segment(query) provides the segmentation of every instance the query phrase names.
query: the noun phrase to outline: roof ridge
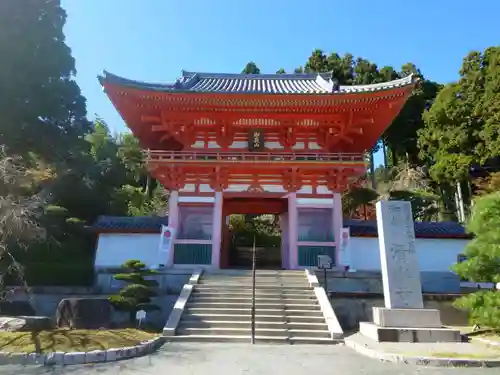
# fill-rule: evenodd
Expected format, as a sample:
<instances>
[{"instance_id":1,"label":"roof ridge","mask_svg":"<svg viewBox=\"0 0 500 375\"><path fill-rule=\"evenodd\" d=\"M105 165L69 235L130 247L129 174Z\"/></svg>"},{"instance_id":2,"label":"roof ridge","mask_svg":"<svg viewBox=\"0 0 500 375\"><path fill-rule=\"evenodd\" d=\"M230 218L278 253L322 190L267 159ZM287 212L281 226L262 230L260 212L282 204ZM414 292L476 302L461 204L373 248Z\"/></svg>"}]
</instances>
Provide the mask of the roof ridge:
<instances>
[{"instance_id":1,"label":"roof ridge","mask_svg":"<svg viewBox=\"0 0 500 375\"><path fill-rule=\"evenodd\" d=\"M281 74L277 73L261 73L257 74L235 73L219 73L197 72L193 72L182 70L181 75L182 78L187 78L191 79L192 77L197 76L201 79L220 78L230 78L263 79L268 79L272 78L277 79L315 79L319 76L326 80L331 79L333 75L333 71L329 72L299 73L285 73Z\"/></svg>"}]
</instances>

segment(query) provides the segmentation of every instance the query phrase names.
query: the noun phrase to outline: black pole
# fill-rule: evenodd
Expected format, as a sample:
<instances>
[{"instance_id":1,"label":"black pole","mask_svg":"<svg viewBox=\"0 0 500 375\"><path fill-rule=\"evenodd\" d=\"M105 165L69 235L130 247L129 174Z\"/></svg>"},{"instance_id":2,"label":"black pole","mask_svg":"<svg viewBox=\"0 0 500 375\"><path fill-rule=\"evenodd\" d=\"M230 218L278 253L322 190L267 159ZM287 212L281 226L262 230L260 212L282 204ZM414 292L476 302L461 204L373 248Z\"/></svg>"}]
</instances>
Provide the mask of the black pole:
<instances>
[{"instance_id":1,"label":"black pole","mask_svg":"<svg viewBox=\"0 0 500 375\"><path fill-rule=\"evenodd\" d=\"M251 317L251 344L255 344L255 300L256 278L256 252L255 235L254 238L253 244L252 261L252 294Z\"/></svg>"}]
</instances>

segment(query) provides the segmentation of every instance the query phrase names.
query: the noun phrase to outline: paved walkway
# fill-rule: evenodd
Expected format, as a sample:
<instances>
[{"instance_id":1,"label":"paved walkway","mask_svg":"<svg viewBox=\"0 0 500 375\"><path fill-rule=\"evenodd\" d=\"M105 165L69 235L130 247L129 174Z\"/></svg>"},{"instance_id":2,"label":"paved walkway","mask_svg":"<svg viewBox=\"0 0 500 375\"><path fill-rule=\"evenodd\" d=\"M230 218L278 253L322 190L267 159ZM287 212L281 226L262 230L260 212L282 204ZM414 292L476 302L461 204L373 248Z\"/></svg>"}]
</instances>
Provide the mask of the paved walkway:
<instances>
[{"instance_id":1,"label":"paved walkway","mask_svg":"<svg viewBox=\"0 0 500 375\"><path fill-rule=\"evenodd\" d=\"M65 367L64 369L0 366L0 375L37 375L46 374L57 375L61 374L82 375L173 375L277 375L281 374L292 375L319 375L328 374L357 375L361 374L380 375L418 375L422 374L437 375L483 375L498 374L498 368L430 368L384 363L362 356L342 345L331 346L285 345L259 345L253 346L242 344L175 343L165 345L159 352L151 356L110 364Z\"/></svg>"}]
</instances>

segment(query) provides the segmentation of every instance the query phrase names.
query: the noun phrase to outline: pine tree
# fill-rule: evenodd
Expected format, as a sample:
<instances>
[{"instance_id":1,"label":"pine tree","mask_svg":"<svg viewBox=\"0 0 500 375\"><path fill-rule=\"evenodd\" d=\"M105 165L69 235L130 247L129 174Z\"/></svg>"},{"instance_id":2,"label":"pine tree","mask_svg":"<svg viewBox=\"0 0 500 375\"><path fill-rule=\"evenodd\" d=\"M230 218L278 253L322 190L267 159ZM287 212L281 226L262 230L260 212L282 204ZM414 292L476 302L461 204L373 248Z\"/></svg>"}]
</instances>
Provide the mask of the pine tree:
<instances>
[{"instance_id":1,"label":"pine tree","mask_svg":"<svg viewBox=\"0 0 500 375\"><path fill-rule=\"evenodd\" d=\"M145 277L157 275L157 272L146 268L145 264L138 260L128 260L121 266L127 272L114 275L114 279L124 281L130 284L120 290L118 294L110 296L109 300L116 310L129 312L131 323L135 321L136 312L140 310L149 311L159 310L158 306L151 303L151 298L158 294L151 288L158 287L158 281L147 279Z\"/></svg>"},{"instance_id":2,"label":"pine tree","mask_svg":"<svg viewBox=\"0 0 500 375\"><path fill-rule=\"evenodd\" d=\"M466 247L464 254L467 260L457 264L452 269L463 278L475 282L500 282L500 230L500 192L479 197L475 202L474 209L467 228L476 237L470 241ZM456 307L468 311L471 323L496 329L500 329L500 291L490 290L469 294L456 301Z\"/></svg>"}]
</instances>

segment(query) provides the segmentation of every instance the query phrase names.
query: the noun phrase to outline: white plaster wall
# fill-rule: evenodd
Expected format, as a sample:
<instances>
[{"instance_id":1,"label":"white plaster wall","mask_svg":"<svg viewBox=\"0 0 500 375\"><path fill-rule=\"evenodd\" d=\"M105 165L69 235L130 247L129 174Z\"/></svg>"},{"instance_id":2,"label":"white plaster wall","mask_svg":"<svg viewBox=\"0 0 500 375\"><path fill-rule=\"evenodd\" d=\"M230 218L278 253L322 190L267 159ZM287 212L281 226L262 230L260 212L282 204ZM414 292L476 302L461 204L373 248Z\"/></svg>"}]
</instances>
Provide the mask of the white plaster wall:
<instances>
[{"instance_id":1,"label":"white plaster wall","mask_svg":"<svg viewBox=\"0 0 500 375\"><path fill-rule=\"evenodd\" d=\"M428 239L416 238L416 248L418 256L420 271L450 271L450 267L457 262L457 256L464 251L464 249L469 240L465 239ZM381 271L378 238L355 237L351 237L349 250L351 254L350 258L352 263L352 268L356 270L372 270Z\"/></svg>"},{"instance_id":2,"label":"white plaster wall","mask_svg":"<svg viewBox=\"0 0 500 375\"><path fill-rule=\"evenodd\" d=\"M106 267L115 267L119 266L129 259L137 259L143 262L148 266L162 263L158 257L159 249L160 233L156 234L100 234L98 240L95 261L95 268ZM164 259L163 264L168 262Z\"/></svg>"},{"instance_id":3,"label":"white plaster wall","mask_svg":"<svg viewBox=\"0 0 500 375\"><path fill-rule=\"evenodd\" d=\"M115 267L119 266L129 259L138 259L150 266L163 262L158 258L159 234L100 234L98 240L95 262L95 267ZM469 240L463 239L423 239L417 238L416 244L421 271L449 271L450 266L456 263L458 254L462 253ZM350 247L352 268L358 270L369 270L380 271L380 260L378 242L378 238L351 237Z\"/></svg>"}]
</instances>

